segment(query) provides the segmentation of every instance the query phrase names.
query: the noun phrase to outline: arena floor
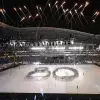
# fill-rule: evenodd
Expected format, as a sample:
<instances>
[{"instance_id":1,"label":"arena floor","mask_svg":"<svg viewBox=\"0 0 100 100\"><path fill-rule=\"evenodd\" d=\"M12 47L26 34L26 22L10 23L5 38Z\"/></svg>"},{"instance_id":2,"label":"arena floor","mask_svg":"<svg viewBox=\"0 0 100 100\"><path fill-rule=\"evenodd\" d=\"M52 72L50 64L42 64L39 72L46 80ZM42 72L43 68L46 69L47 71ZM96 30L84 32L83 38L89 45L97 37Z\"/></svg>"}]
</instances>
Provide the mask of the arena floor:
<instances>
[{"instance_id":1,"label":"arena floor","mask_svg":"<svg viewBox=\"0 0 100 100\"><path fill-rule=\"evenodd\" d=\"M100 68L98 66L94 65L86 64L88 65L36 65L23 65L16 68L7 70L3 72L0 72L0 92L4 92L15 93L42 93L71 93L88 94L100 94ZM75 79L72 81L67 82L63 82L58 80L55 80L52 76L52 75L47 79L46 80L36 81L28 79L26 79L26 75L31 71L34 70L35 67L48 67L51 72L58 67L71 67L77 69L79 73L79 77ZM73 74L69 72L68 72L66 73ZM78 85L78 90L77 88ZM84 76L83 74L84 72Z\"/></svg>"}]
</instances>

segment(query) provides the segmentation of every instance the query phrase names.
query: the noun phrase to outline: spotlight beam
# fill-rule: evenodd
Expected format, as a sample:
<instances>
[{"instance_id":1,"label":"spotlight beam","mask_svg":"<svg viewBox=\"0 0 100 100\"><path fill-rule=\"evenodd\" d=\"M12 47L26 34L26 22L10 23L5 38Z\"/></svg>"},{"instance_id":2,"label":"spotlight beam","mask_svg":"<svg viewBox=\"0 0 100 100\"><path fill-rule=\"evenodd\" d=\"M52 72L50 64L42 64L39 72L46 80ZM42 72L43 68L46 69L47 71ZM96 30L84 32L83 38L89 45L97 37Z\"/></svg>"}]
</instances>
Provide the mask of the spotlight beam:
<instances>
[{"instance_id":1,"label":"spotlight beam","mask_svg":"<svg viewBox=\"0 0 100 100\"><path fill-rule=\"evenodd\" d=\"M43 11L41 7L38 8L41 10L43 16L44 15L45 18L47 23L48 23L47 18Z\"/></svg>"},{"instance_id":2,"label":"spotlight beam","mask_svg":"<svg viewBox=\"0 0 100 100\"><path fill-rule=\"evenodd\" d=\"M69 12L73 10L78 4L76 2L75 4L68 12L65 17L68 16Z\"/></svg>"},{"instance_id":3,"label":"spotlight beam","mask_svg":"<svg viewBox=\"0 0 100 100\"><path fill-rule=\"evenodd\" d=\"M50 0L48 0L45 5L43 11L44 12L46 8L47 4L48 6L49 1Z\"/></svg>"},{"instance_id":4,"label":"spotlight beam","mask_svg":"<svg viewBox=\"0 0 100 100\"><path fill-rule=\"evenodd\" d=\"M69 20L72 20L73 19L75 23L76 23L76 22L73 15L71 11L69 12L72 17L73 18Z\"/></svg>"},{"instance_id":5,"label":"spotlight beam","mask_svg":"<svg viewBox=\"0 0 100 100\"><path fill-rule=\"evenodd\" d=\"M84 28L84 26L77 12L77 10L75 10L76 15L77 15L80 22L83 28Z\"/></svg>"},{"instance_id":6,"label":"spotlight beam","mask_svg":"<svg viewBox=\"0 0 100 100\"><path fill-rule=\"evenodd\" d=\"M98 12L95 17L92 21L95 22L95 21L99 14L99 12Z\"/></svg>"},{"instance_id":7,"label":"spotlight beam","mask_svg":"<svg viewBox=\"0 0 100 100\"><path fill-rule=\"evenodd\" d=\"M59 10L57 9L59 9L57 5L56 6L57 11L54 13L58 12L58 16L61 16L59 14Z\"/></svg>"},{"instance_id":8,"label":"spotlight beam","mask_svg":"<svg viewBox=\"0 0 100 100\"><path fill-rule=\"evenodd\" d=\"M83 6L84 5L79 5L81 6L77 9L74 10L77 10L78 13L78 9L79 11ZM75 14L74 12L73 17Z\"/></svg>"},{"instance_id":9,"label":"spotlight beam","mask_svg":"<svg viewBox=\"0 0 100 100\"><path fill-rule=\"evenodd\" d=\"M4 18L5 23L6 21L6 17L3 11L3 9L0 9L0 11L2 14Z\"/></svg>"},{"instance_id":10,"label":"spotlight beam","mask_svg":"<svg viewBox=\"0 0 100 100\"><path fill-rule=\"evenodd\" d=\"M22 8L19 7L19 9L25 17L26 18L27 18L25 14L22 9Z\"/></svg>"},{"instance_id":11,"label":"spotlight beam","mask_svg":"<svg viewBox=\"0 0 100 100\"><path fill-rule=\"evenodd\" d=\"M13 20L7 13L5 9L3 9L3 11L8 17L12 22L15 26L15 24Z\"/></svg>"},{"instance_id":12,"label":"spotlight beam","mask_svg":"<svg viewBox=\"0 0 100 100\"><path fill-rule=\"evenodd\" d=\"M34 18L34 20L40 15L37 13Z\"/></svg>"},{"instance_id":13,"label":"spotlight beam","mask_svg":"<svg viewBox=\"0 0 100 100\"><path fill-rule=\"evenodd\" d=\"M22 22L25 20L25 17L21 17L23 18L19 21Z\"/></svg>"},{"instance_id":14,"label":"spotlight beam","mask_svg":"<svg viewBox=\"0 0 100 100\"><path fill-rule=\"evenodd\" d=\"M58 6L56 4L57 12L56 10L55 15L61 7L63 9L63 5L67 2L64 1L60 6L59 8L57 8Z\"/></svg>"},{"instance_id":15,"label":"spotlight beam","mask_svg":"<svg viewBox=\"0 0 100 100\"><path fill-rule=\"evenodd\" d=\"M100 13L97 11L96 11L91 18L91 19L98 14Z\"/></svg>"},{"instance_id":16,"label":"spotlight beam","mask_svg":"<svg viewBox=\"0 0 100 100\"><path fill-rule=\"evenodd\" d=\"M50 2L49 5L50 11L52 15L52 18L54 18L53 15L52 10Z\"/></svg>"},{"instance_id":17,"label":"spotlight beam","mask_svg":"<svg viewBox=\"0 0 100 100\"><path fill-rule=\"evenodd\" d=\"M13 8L15 12L16 12L20 19L21 19L21 17L16 8L15 7Z\"/></svg>"},{"instance_id":18,"label":"spotlight beam","mask_svg":"<svg viewBox=\"0 0 100 100\"><path fill-rule=\"evenodd\" d=\"M57 0L53 6L52 5L52 10L54 7L58 2Z\"/></svg>"},{"instance_id":19,"label":"spotlight beam","mask_svg":"<svg viewBox=\"0 0 100 100\"><path fill-rule=\"evenodd\" d=\"M88 25L88 22L85 17L83 13L84 12L79 13L82 15Z\"/></svg>"},{"instance_id":20,"label":"spotlight beam","mask_svg":"<svg viewBox=\"0 0 100 100\"><path fill-rule=\"evenodd\" d=\"M25 5L24 7L29 14L30 16L31 14L32 19L34 19L31 13Z\"/></svg>"},{"instance_id":21,"label":"spotlight beam","mask_svg":"<svg viewBox=\"0 0 100 100\"><path fill-rule=\"evenodd\" d=\"M81 12L84 12L85 8L90 4L88 3L90 2L86 1L85 5Z\"/></svg>"},{"instance_id":22,"label":"spotlight beam","mask_svg":"<svg viewBox=\"0 0 100 100\"><path fill-rule=\"evenodd\" d=\"M63 13L61 14L57 20L57 21L60 20L61 17L66 14L69 9L64 10L63 8Z\"/></svg>"},{"instance_id":23,"label":"spotlight beam","mask_svg":"<svg viewBox=\"0 0 100 100\"><path fill-rule=\"evenodd\" d=\"M78 9L79 11L83 6L84 5L79 5L81 6L77 9L74 10L77 10L78 13ZM74 16L76 13L73 14L73 15ZM72 20L72 17L71 18Z\"/></svg>"},{"instance_id":24,"label":"spotlight beam","mask_svg":"<svg viewBox=\"0 0 100 100\"><path fill-rule=\"evenodd\" d=\"M34 22L35 20L39 15L38 12L33 19ZM36 26L38 27L37 23Z\"/></svg>"},{"instance_id":25,"label":"spotlight beam","mask_svg":"<svg viewBox=\"0 0 100 100\"><path fill-rule=\"evenodd\" d=\"M97 15L98 12L96 11L93 16Z\"/></svg>"},{"instance_id":26,"label":"spotlight beam","mask_svg":"<svg viewBox=\"0 0 100 100\"><path fill-rule=\"evenodd\" d=\"M42 19L42 15L40 13L39 8L40 7L36 6L38 13L40 15L41 21Z\"/></svg>"}]
</instances>

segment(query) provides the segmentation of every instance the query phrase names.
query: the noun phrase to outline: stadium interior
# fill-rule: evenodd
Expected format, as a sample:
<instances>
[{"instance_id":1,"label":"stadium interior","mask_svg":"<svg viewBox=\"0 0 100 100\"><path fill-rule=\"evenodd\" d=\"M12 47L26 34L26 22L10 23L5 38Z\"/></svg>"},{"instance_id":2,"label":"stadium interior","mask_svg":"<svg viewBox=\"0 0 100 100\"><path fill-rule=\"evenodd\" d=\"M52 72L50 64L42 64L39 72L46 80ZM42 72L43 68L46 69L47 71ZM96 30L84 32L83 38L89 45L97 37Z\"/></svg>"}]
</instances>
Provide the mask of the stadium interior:
<instances>
[{"instance_id":1,"label":"stadium interior","mask_svg":"<svg viewBox=\"0 0 100 100\"><path fill-rule=\"evenodd\" d=\"M11 97L10 95L6 94L7 98L11 98L9 100L29 100L30 97L33 97L33 100L46 100L65 100L65 98L69 100L82 100L100 100L99 97L99 86L98 86L94 89L90 88L92 87L96 84L100 84L100 83L99 79L95 80L96 77L99 77L100 55L100 44L99 46L100 39L100 35L96 35L88 33L72 30L59 28L47 27L42 27L18 28L7 25L3 23L0 23L0 33L1 31L0 38L0 78L2 81L1 80L0 85L1 87L0 92L8 93L30 93L34 92L34 94L28 94L27 98L24 94L17 94L15 99L14 95ZM68 87L64 87L66 84L69 85L69 89ZM6 96L2 94L2 99ZM18 84L20 84L20 88L18 88ZM27 88L28 86L26 85L30 85L29 89ZM58 88L58 86L60 87L62 84L62 88ZM51 81L51 85L50 86L49 81ZM86 86L85 82L89 85ZM51 78L51 74L54 79ZM31 82L29 83L24 83L26 82ZM82 85L82 81L84 81L83 83ZM88 82L92 83L88 84ZM6 82L3 84L1 83ZM48 81L45 80L48 79ZM95 73L96 75L93 74ZM23 78L26 77L25 79ZM94 79L91 78L93 77ZM8 82L7 80L8 77ZM93 82L95 81L96 83ZM73 89L70 88L72 87ZM52 89L54 88L55 90ZM7 100L9 99L4 99Z\"/></svg>"}]
</instances>

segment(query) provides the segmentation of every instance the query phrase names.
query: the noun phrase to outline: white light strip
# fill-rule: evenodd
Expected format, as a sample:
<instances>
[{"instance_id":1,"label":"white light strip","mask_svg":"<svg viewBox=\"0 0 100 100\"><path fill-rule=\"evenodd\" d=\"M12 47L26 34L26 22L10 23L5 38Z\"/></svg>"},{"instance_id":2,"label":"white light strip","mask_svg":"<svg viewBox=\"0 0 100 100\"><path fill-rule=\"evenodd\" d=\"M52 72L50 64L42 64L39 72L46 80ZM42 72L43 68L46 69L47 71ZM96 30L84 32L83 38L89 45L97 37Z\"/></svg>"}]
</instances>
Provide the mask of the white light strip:
<instances>
[{"instance_id":1,"label":"white light strip","mask_svg":"<svg viewBox=\"0 0 100 100\"><path fill-rule=\"evenodd\" d=\"M83 50L83 47L81 46L79 47L69 47L70 50Z\"/></svg>"},{"instance_id":2,"label":"white light strip","mask_svg":"<svg viewBox=\"0 0 100 100\"><path fill-rule=\"evenodd\" d=\"M55 50L65 50L65 47L59 47L55 46L57 47L53 47L50 49Z\"/></svg>"},{"instance_id":3,"label":"white light strip","mask_svg":"<svg viewBox=\"0 0 100 100\"><path fill-rule=\"evenodd\" d=\"M43 47L32 47L31 50L45 50L47 48Z\"/></svg>"}]
</instances>

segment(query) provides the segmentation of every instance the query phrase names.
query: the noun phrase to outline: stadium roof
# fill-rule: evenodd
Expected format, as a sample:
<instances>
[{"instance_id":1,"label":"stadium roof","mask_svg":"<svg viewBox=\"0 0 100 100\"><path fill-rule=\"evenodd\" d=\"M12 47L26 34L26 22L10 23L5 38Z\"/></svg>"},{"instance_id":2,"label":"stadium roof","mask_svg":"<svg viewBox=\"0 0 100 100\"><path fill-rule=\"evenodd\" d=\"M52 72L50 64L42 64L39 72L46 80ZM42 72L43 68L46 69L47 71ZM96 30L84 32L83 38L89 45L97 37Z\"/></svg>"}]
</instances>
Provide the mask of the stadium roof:
<instances>
[{"instance_id":1,"label":"stadium roof","mask_svg":"<svg viewBox=\"0 0 100 100\"><path fill-rule=\"evenodd\" d=\"M60 28L48 27L25 27L23 28L13 27L0 22L0 36L3 37L13 37L18 38L18 35L22 36L21 37L21 39L26 39L26 40L28 39L33 40L31 39L35 40L36 38L39 39L50 39L48 40L57 39L59 37L61 39L65 39L67 40L71 35L71 38L75 38L76 41L87 43L92 43L99 44L100 40L100 35L98 35L87 33L74 30L64 29ZM37 34L37 38L36 36Z\"/></svg>"}]
</instances>

